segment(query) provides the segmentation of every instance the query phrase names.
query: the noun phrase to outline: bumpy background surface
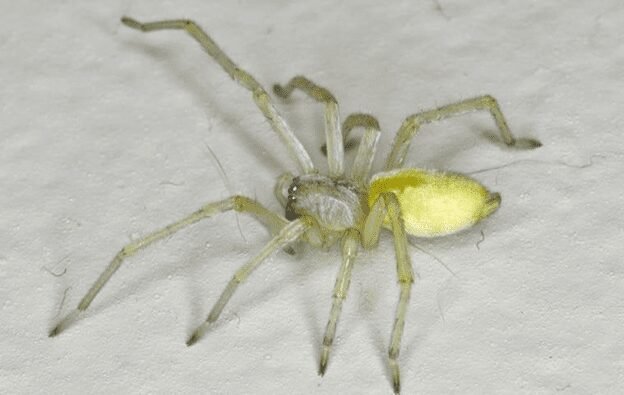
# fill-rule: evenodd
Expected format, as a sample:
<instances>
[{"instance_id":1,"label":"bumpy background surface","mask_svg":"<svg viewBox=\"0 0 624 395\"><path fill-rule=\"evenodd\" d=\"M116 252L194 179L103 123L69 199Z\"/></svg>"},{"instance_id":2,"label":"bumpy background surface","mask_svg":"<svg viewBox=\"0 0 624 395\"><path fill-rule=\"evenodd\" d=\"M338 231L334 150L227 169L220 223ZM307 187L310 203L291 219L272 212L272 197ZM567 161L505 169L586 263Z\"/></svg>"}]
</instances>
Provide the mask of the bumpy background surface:
<instances>
[{"instance_id":1,"label":"bumpy background surface","mask_svg":"<svg viewBox=\"0 0 624 395\"><path fill-rule=\"evenodd\" d=\"M378 1L255 2L155 1L25 1L2 4L0 35L0 393L89 393L334 394L391 393L385 356L398 292L391 239L384 235L379 249L363 255L357 264L326 377L316 376L320 345L339 261L337 251L306 250L294 258L280 252L259 269L232 300L215 329L191 349L183 344L194 327L202 321L233 272L268 239L263 227L240 215L241 236L232 213L203 222L130 259L95 300L88 314L56 339L47 338L47 331L75 305L121 245L230 193L246 194L277 210L271 187L278 173L295 168L244 90L231 81L185 34L171 31L145 35L121 26L119 17L126 14L143 21L184 16L198 21L236 61L267 87L301 73L332 89L344 114L357 110L377 114L384 131L377 168L403 118L411 113L488 92L498 98L515 135L537 137L545 146L530 152L505 149L490 138L495 126L487 114L467 115L423 128L406 160L410 165L470 173L504 198L496 215L465 233L441 239L413 241L448 267L414 247L411 256L419 278L414 287L401 356L404 393L618 393L624 380L624 328L623 199L624 7L617 0L568 3L550 0L535 2L437 0L380 5ZM319 106L298 93L288 103L276 102L314 157L321 162L322 114ZM215 152L230 182L224 182L207 147Z\"/></svg>"}]
</instances>

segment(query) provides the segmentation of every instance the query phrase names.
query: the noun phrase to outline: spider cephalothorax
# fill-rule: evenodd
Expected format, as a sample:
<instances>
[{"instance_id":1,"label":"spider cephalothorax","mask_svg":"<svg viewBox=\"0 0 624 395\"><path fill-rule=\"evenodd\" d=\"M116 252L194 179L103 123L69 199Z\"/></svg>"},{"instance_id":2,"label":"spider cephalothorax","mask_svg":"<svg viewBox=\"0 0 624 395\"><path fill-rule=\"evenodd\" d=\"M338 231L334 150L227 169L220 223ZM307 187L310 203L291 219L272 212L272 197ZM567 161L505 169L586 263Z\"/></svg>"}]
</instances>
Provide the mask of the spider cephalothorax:
<instances>
[{"instance_id":1,"label":"spider cephalothorax","mask_svg":"<svg viewBox=\"0 0 624 395\"><path fill-rule=\"evenodd\" d=\"M362 193L355 184L345 179L336 180L317 174L311 174L295 177L288 190L288 201L285 209L286 219L293 220L302 216L312 216L321 227L334 231L343 231L349 228L359 228L367 212L366 200L362 198Z\"/></svg>"},{"instance_id":2,"label":"spider cephalothorax","mask_svg":"<svg viewBox=\"0 0 624 395\"><path fill-rule=\"evenodd\" d=\"M342 260L332 295L333 301L323 341L318 374L325 373L343 301L347 296L352 268L360 246L366 249L376 247L382 227L390 229L394 238L396 267L399 286L399 296L389 349L389 361L394 392L400 392L400 380L398 358L408 302L414 277L407 247L407 236L436 237L466 229L494 212L500 204L500 195L490 192L478 182L463 175L415 169L401 169L412 138L423 124L474 110L487 110L492 114L505 145L532 149L541 145L535 139L514 139L495 99L488 94L408 116L397 132L383 171L371 178L370 173L380 133L377 120L368 114L350 114L341 126L337 101L328 90L301 76L293 77L286 86L274 85L274 93L285 98L296 88L325 105L325 144L322 149L327 156L329 170L326 176L319 174L308 153L276 109L264 88L248 73L237 66L197 24L188 20L172 20L144 23L125 17L121 20L126 26L146 32L167 29L181 29L189 33L218 64L236 81L251 92L254 101L299 167L300 176L294 177L288 172L278 178L275 192L286 213L285 217L267 209L255 200L242 196L233 196L224 200L207 204L184 218L128 244L121 249L79 303L77 307L52 329L50 336L57 335L86 309L126 258L157 241L165 238L190 225L219 213L233 210L251 215L266 225L272 235L271 240L250 260L236 271L205 320L188 339L187 346L196 343L220 314L238 287L271 254L298 240L306 240L310 245L325 247L341 240ZM348 134L355 128L365 129L349 173L344 170L344 149Z\"/></svg>"}]
</instances>

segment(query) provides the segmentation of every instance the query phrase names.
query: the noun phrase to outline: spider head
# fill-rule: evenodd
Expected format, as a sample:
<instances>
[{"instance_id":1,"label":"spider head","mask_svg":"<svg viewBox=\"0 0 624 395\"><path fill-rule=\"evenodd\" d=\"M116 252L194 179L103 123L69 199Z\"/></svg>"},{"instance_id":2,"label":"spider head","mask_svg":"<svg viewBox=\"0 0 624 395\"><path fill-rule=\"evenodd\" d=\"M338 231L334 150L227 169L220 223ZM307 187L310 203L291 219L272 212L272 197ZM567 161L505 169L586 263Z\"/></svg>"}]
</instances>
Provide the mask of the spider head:
<instances>
[{"instance_id":1,"label":"spider head","mask_svg":"<svg viewBox=\"0 0 624 395\"><path fill-rule=\"evenodd\" d=\"M294 178L288 190L288 195L285 213L286 218L291 221L302 216L308 216L314 218L320 226L329 230L334 230L338 231L357 226L363 218L362 199L360 193L354 185L345 180L336 180L316 174L301 175Z\"/></svg>"}]
</instances>

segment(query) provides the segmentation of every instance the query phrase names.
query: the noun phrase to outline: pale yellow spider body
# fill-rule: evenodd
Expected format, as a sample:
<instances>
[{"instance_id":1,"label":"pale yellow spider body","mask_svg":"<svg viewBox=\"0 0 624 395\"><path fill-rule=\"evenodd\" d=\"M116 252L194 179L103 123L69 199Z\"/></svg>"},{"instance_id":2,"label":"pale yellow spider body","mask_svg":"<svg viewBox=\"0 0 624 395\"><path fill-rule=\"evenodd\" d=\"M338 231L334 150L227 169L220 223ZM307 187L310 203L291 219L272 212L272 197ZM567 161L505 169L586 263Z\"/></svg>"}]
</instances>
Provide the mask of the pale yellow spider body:
<instances>
[{"instance_id":1,"label":"pale yellow spider body","mask_svg":"<svg viewBox=\"0 0 624 395\"><path fill-rule=\"evenodd\" d=\"M127 244L117 253L80 301L76 309L61 320L50 332L50 336L57 336L84 311L126 259L152 244L204 219L232 210L250 215L266 225L272 237L256 255L236 271L204 321L189 337L187 345L194 345L218 318L239 286L272 254L282 250L293 253L292 244L302 240L314 247L327 247L340 240L342 258L332 295L333 300L320 354L319 374L325 374L343 302L347 295L353 266L360 248L369 249L377 245L382 227L390 229L393 237L399 294L388 354L394 392L400 392L399 353L411 288L415 278L408 249L407 236L437 237L467 229L493 213L500 205L500 195L490 192L475 180L460 174L414 169L401 169L412 138L423 124L476 110L488 110L492 116L506 145L533 149L541 144L535 139L514 139L495 99L488 94L408 116L397 132L383 171L371 177L373 160L381 132L377 120L369 114L350 114L341 124L338 102L328 90L301 76L294 77L284 86L276 85L272 88L277 96L286 98L297 88L325 106L325 152L328 163L328 174L321 174L308 153L273 103L268 93L253 76L235 64L194 21L181 19L142 23L124 16L121 22L130 28L146 32L165 30L183 30L196 40L233 80L249 91L253 100L298 167L298 174L284 173L277 180L274 192L286 215L271 211L254 199L238 195L206 204L187 216ZM348 134L354 129L364 129L352 166L347 170L344 155Z\"/></svg>"},{"instance_id":2,"label":"pale yellow spider body","mask_svg":"<svg viewBox=\"0 0 624 395\"><path fill-rule=\"evenodd\" d=\"M495 211L500 206L500 195L496 193L491 193L482 185L476 181L464 175L456 173L448 173L411 168L379 173L373 176L369 185L368 202L371 208L382 193L389 192L397 197L401 210L406 232L414 237L437 237L454 233L469 228ZM390 220L387 216L384 220L384 227L391 228Z\"/></svg>"}]
</instances>

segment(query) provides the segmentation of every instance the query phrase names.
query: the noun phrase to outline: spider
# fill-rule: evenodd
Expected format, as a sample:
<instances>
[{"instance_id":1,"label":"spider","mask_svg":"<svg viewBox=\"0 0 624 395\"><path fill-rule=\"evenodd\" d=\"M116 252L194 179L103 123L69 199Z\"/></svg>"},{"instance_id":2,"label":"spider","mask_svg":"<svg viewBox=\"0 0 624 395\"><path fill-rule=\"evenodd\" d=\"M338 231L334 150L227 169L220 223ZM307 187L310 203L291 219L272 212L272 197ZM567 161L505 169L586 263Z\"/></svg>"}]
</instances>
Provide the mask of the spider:
<instances>
[{"instance_id":1,"label":"spider","mask_svg":"<svg viewBox=\"0 0 624 395\"><path fill-rule=\"evenodd\" d=\"M273 104L267 92L252 75L237 66L197 24L190 20L167 20L145 23L124 16L120 21L128 27L145 32L164 30L185 30L217 62L228 75L251 93L255 103L300 169L297 176L287 172L278 177L274 191L285 212L283 216L267 209L253 199L236 195L221 201L209 203L187 216L124 246L115 256L73 311L61 320L49 333L51 337L59 334L85 310L125 260L157 241L167 237L196 222L230 210L250 214L266 226L273 237L255 256L237 270L204 321L192 334L186 344L190 346L197 342L217 319L236 290L267 257L281 249L290 251L290 245L301 239L314 247L326 248L341 242L342 260L333 291L332 305L321 348L318 374L323 375L326 370L343 302L347 295L352 270L359 248L371 249L377 246L382 227L389 229L393 235L399 290L399 298L388 353L394 393L400 393L399 350L414 276L407 245L407 236L431 238L447 235L469 228L496 211L501 202L500 194L489 191L477 181L461 174L402 167L410 142L422 125L471 111L486 110L490 112L506 145L526 149L539 147L542 143L532 138L514 138L495 99L487 94L408 116L400 127L395 137L383 171L370 176L372 164L381 131L377 120L369 114L350 114L341 125L337 100L329 91L302 76L293 77L285 86L274 85L274 94L286 99L296 88L324 105L325 143L323 150L328 162L328 174L322 174L317 170L308 153ZM345 141L354 128L365 129L352 166L348 173L344 164Z\"/></svg>"}]
</instances>

